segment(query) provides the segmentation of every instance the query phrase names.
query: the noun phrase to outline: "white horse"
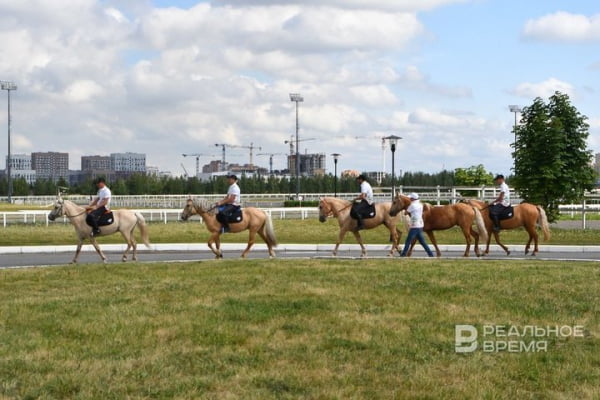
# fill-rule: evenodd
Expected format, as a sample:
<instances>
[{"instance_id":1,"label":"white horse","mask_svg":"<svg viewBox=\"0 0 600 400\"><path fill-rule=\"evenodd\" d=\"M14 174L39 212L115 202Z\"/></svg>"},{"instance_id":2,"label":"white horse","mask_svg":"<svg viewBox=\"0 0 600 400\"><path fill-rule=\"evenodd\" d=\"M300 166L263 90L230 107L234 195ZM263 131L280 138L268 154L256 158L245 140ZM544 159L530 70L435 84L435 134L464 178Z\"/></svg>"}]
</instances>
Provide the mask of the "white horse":
<instances>
[{"instance_id":1,"label":"white horse","mask_svg":"<svg viewBox=\"0 0 600 400\"><path fill-rule=\"evenodd\" d=\"M105 236L120 232L127 243L127 247L122 257L123 262L127 261L128 253L131 248L133 248L133 253L132 260L137 261L137 244L134 235L134 230L137 225L140 230L142 239L145 245L149 248L149 239L147 227L144 218L139 212L135 212L131 210L113 210L114 222L109 225L100 227L100 234L91 236L92 229L86 222L87 213L86 208L78 205L68 200L64 200L59 196L56 201L53 209L48 216L49 220L54 221L57 217L66 216L74 227L79 241L72 263L77 263L84 239L90 239L91 243L102 259L105 264L107 259L96 241L96 236Z\"/></svg>"}]
</instances>

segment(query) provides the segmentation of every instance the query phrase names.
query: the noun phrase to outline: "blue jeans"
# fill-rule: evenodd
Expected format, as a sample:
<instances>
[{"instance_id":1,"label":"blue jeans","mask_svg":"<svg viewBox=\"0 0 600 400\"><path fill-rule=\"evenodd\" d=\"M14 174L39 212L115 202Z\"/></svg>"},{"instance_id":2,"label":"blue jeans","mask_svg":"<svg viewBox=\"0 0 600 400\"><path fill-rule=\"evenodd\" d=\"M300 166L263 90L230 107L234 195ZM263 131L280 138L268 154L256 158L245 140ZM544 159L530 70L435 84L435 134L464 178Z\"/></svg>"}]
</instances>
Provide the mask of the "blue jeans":
<instances>
[{"instance_id":1,"label":"blue jeans","mask_svg":"<svg viewBox=\"0 0 600 400\"><path fill-rule=\"evenodd\" d=\"M423 247L427 253L430 258L434 256L431 250L427 244L424 237L423 232L423 228L410 228L405 243L401 256L406 256L411 244L414 239L417 239Z\"/></svg>"}]
</instances>

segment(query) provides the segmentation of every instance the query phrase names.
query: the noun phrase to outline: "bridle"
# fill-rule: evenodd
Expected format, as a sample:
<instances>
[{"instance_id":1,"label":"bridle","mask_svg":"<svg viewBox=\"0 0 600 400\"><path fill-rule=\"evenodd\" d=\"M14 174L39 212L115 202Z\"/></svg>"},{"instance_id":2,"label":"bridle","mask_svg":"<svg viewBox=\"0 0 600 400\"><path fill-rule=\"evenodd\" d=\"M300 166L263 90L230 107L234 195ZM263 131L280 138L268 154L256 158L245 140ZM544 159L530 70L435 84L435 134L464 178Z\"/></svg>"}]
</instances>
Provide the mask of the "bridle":
<instances>
[{"instance_id":1,"label":"bridle","mask_svg":"<svg viewBox=\"0 0 600 400\"><path fill-rule=\"evenodd\" d=\"M74 215L70 215L65 212L64 207L64 201L61 201L60 204L60 213L68 218L72 218L77 217L86 213L88 211L85 209L79 213Z\"/></svg>"}]
</instances>

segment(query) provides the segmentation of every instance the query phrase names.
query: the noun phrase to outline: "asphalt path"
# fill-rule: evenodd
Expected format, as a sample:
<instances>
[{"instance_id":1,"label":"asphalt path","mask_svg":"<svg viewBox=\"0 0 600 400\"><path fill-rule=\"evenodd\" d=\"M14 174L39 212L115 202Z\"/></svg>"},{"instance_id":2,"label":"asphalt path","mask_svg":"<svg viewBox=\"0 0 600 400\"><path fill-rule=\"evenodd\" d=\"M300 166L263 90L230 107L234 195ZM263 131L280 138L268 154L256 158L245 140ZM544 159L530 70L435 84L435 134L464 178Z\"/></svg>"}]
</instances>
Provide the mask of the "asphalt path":
<instances>
[{"instance_id":1,"label":"asphalt path","mask_svg":"<svg viewBox=\"0 0 600 400\"><path fill-rule=\"evenodd\" d=\"M549 260L558 260L566 263L574 261L595 261L600 262L600 246L542 246L537 256L525 255L521 246L509 246L511 253L508 257L500 249L493 247L491 253L483 259L506 260L515 260L519 259L534 260L542 262ZM74 250L65 248L53 251L44 251L48 248L41 248L39 252L29 248L26 252L1 252L0 257L0 269L55 266L69 264L74 254ZM161 262L173 263L190 262L214 259L214 255L205 246L199 245L194 249L189 249L168 250L169 246L165 245L160 249L139 249L138 254L138 262L150 263ZM277 259L310 258L332 258L330 247L318 249L315 245L284 245L277 250ZM467 262L477 259L473 253L467 260L463 256L464 246L442 246L442 259L463 259ZM345 245L338 253L338 259L360 259L360 250L354 245ZM245 245L230 244L224 247L224 260L239 258ZM79 265L102 262L100 258L96 252L88 249L80 254ZM388 258L389 250L382 246L367 246L368 258ZM263 245L258 245L247 256L251 259L269 259L268 254ZM104 250L110 264L121 264L122 250ZM414 257L423 258L427 255L416 246ZM393 257L401 263L401 259L397 254Z\"/></svg>"}]
</instances>

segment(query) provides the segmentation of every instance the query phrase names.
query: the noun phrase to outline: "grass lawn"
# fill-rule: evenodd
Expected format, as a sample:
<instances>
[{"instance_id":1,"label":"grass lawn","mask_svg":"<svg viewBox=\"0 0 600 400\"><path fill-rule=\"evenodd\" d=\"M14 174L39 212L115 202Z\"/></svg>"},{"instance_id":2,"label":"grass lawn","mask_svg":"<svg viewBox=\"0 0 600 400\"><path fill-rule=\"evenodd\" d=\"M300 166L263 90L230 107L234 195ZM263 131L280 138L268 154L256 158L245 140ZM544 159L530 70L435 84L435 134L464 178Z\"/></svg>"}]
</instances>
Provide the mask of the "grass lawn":
<instances>
[{"instance_id":1,"label":"grass lawn","mask_svg":"<svg viewBox=\"0 0 600 400\"><path fill-rule=\"evenodd\" d=\"M196 399L450 399L533 399L600 398L600 267L594 263L563 264L558 262L469 260L395 260L228 260L175 264L148 264L100 265L0 271L0 397L30 399ZM549 340L547 352L455 353L454 346L455 324L522 326L584 326L585 337L517 338Z\"/></svg>"},{"instance_id":2,"label":"grass lawn","mask_svg":"<svg viewBox=\"0 0 600 400\"><path fill-rule=\"evenodd\" d=\"M33 225L9 225L5 228L0 227L0 246L51 245L74 244L76 240L73 227L69 224L55 223L47 227L43 224ZM306 243L329 244L335 243L339 229L336 220L330 219L322 224L315 219L305 220L273 220L276 235L279 243ZM200 243L208 241L208 233L204 225L195 220L185 223L171 223L165 224L157 222L149 224L151 243ZM564 229L552 229L552 239L545 243L540 236L540 244L591 245L600 245L598 230ZM366 244L389 244L389 233L386 228L380 227L372 230L360 231ZM435 233L439 244L465 244L462 232L457 228ZM527 233L521 229L501 232L502 243L511 244L525 244L528 237ZM247 242L248 231L237 234L227 234L222 236L223 242ZM108 237L99 238L99 243L122 243L123 240L119 233ZM352 233L347 233L344 243L356 243ZM405 228L399 227L403 234L401 241L405 238ZM263 242L257 235L257 243ZM139 231L136 235L139 240Z\"/></svg>"}]
</instances>

